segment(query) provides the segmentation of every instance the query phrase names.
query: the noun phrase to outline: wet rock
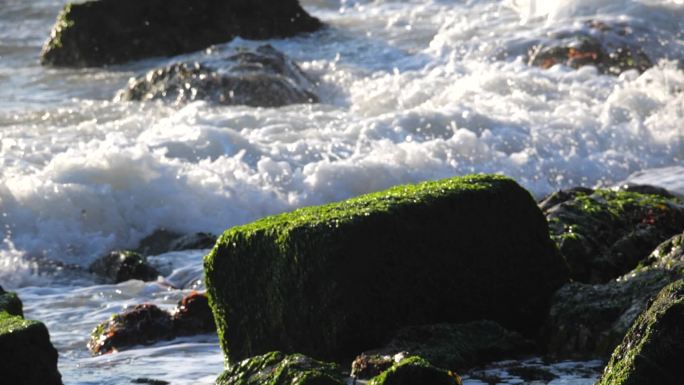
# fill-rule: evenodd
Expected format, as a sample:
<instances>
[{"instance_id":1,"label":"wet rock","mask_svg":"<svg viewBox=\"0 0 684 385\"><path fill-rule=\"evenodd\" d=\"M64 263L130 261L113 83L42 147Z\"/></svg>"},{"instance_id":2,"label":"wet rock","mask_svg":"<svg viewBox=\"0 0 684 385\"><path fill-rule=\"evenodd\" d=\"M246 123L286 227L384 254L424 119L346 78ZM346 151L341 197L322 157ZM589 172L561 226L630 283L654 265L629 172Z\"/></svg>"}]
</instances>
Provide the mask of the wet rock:
<instances>
[{"instance_id":1,"label":"wet rock","mask_svg":"<svg viewBox=\"0 0 684 385\"><path fill-rule=\"evenodd\" d=\"M226 42L238 36L252 40L289 37L302 32L313 32L322 26L319 20L309 15L299 4L297 0L284 0L280 1L262 0L99 0L80 3L68 3L60 13L41 54L41 63L46 65L63 66L100 66L157 56L170 56L202 49L214 44Z\"/></svg>"},{"instance_id":2,"label":"wet rock","mask_svg":"<svg viewBox=\"0 0 684 385\"><path fill-rule=\"evenodd\" d=\"M638 268L626 275L610 282L596 285L577 283L567 284L555 294L548 321L544 331L549 353L555 356L566 358L589 357L607 358L621 341L637 316L647 309L649 303L664 286L684 277L684 234L680 234L661 244Z\"/></svg>"},{"instance_id":3,"label":"wet rock","mask_svg":"<svg viewBox=\"0 0 684 385\"><path fill-rule=\"evenodd\" d=\"M159 385L169 385L170 383L166 381L147 378L137 378L133 380L132 379L131 383L138 384Z\"/></svg>"},{"instance_id":4,"label":"wet rock","mask_svg":"<svg viewBox=\"0 0 684 385\"><path fill-rule=\"evenodd\" d=\"M413 356L403 359L381 374L371 379L367 384L372 385L461 385L461 378L453 372L435 367L426 360L420 357Z\"/></svg>"},{"instance_id":5,"label":"wet rock","mask_svg":"<svg viewBox=\"0 0 684 385\"><path fill-rule=\"evenodd\" d=\"M356 379L370 379L379 375L383 372L389 369L408 355L408 353L402 352L394 355L370 354L363 353L355 358L351 366L351 376Z\"/></svg>"},{"instance_id":6,"label":"wet rock","mask_svg":"<svg viewBox=\"0 0 684 385\"><path fill-rule=\"evenodd\" d=\"M574 68L579 68L586 65L593 65L601 72L616 75L628 70L635 70L643 72L654 65L640 46L638 39L633 38L630 26L622 23L607 23L599 21L591 21L586 24L584 30L566 31L554 34L551 38L543 40L537 45L532 48L528 54L529 64L543 68L549 68L557 64L562 64Z\"/></svg>"},{"instance_id":7,"label":"wet rock","mask_svg":"<svg viewBox=\"0 0 684 385\"><path fill-rule=\"evenodd\" d=\"M50 385L62 385L61 376L57 368L58 355L50 340L49 332L43 323L37 321L25 320L21 314L21 302L14 293L3 292L0 296L0 379L3 384Z\"/></svg>"},{"instance_id":8,"label":"wet rock","mask_svg":"<svg viewBox=\"0 0 684 385\"><path fill-rule=\"evenodd\" d=\"M207 299L206 293L193 292L189 295L184 297L178 304L176 309L172 313L173 330L176 336L186 335L190 335L213 332L216 331L213 315Z\"/></svg>"},{"instance_id":9,"label":"wet rock","mask_svg":"<svg viewBox=\"0 0 684 385\"><path fill-rule=\"evenodd\" d=\"M267 384L290 385L346 385L346 377L337 364L321 362L300 354L286 355L281 352L271 352L266 354L246 359L240 362L230 364L225 372L219 376L215 383L217 385L258 385Z\"/></svg>"},{"instance_id":10,"label":"wet rock","mask_svg":"<svg viewBox=\"0 0 684 385\"><path fill-rule=\"evenodd\" d=\"M135 251L146 256L157 255L173 251L177 251L199 249L208 249L213 247L217 237L213 234L201 232L184 235L163 229L159 229L141 240L138 247Z\"/></svg>"},{"instance_id":11,"label":"wet rock","mask_svg":"<svg viewBox=\"0 0 684 385\"><path fill-rule=\"evenodd\" d=\"M551 296L567 279L566 266L549 237L546 222L530 194L510 179L498 176L473 175L460 178L403 186L323 206L305 208L229 229L204 261L206 281L224 353L232 361L273 349L301 353L326 359L348 359L371 346L382 346L394 330L411 325L422 325L440 322L462 323L482 319L490 319L509 329L535 336L547 313Z\"/></svg>"},{"instance_id":12,"label":"wet rock","mask_svg":"<svg viewBox=\"0 0 684 385\"><path fill-rule=\"evenodd\" d=\"M575 187L569 189L556 191L543 199L539 204L540 209L545 212L555 206L564 202L572 200L579 196L588 195L593 194L594 190L589 188L581 187Z\"/></svg>"},{"instance_id":13,"label":"wet rock","mask_svg":"<svg viewBox=\"0 0 684 385\"><path fill-rule=\"evenodd\" d=\"M684 226L684 205L678 199L655 195L619 190L597 190L591 194L580 192L574 193L573 198L560 203L545 210L552 238L556 241L570 268L571 277L577 281L585 283L603 283L629 272L659 244L681 231Z\"/></svg>"},{"instance_id":14,"label":"wet rock","mask_svg":"<svg viewBox=\"0 0 684 385\"><path fill-rule=\"evenodd\" d=\"M504 359L509 359L532 352L535 348L535 344L518 333L507 330L496 323L491 321L477 321L463 324L441 324L409 327L401 329L395 333L390 341L386 346L379 350L366 352L367 355L392 356L400 352L406 352L410 355L414 355L422 357L438 367L460 371L482 364Z\"/></svg>"},{"instance_id":15,"label":"wet rock","mask_svg":"<svg viewBox=\"0 0 684 385\"><path fill-rule=\"evenodd\" d=\"M682 359L684 355L684 301L684 280L679 280L669 285L661 291L651 305L634 323L620 345L616 348L597 385L640 385L645 384L674 385L682 383L681 371Z\"/></svg>"},{"instance_id":16,"label":"wet rock","mask_svg":"<svg viewBox=\"0 0 684 385\"><path fill-rule=\"evenodd\" d=\"M127 87L117 95L117 100L129 101L134 100L139 101L160 99L180 104L200 100L205 100L224 105L244 105L256 107L278 107L291 104L310 103L318 102L318 98L313 92L314 84L294 62L269 45L264 45L253 51L239 51L233 55L223 59L205 63L178 63L164 68L152 70L145 75L130 81Z\"/></svg>"},{"instance_id":17,"label":"wet rock","mask_svg":"<svg viewBox=\"0 0 684 385\"><path fill-rule=\"evenodd\" d=\"M121 314L114 315L107 321L97 326L92 332L88 347L93 355L108 354L131 346L151 344L161 340L173 339L173 323L169 313L151 304L137 305Z\"/></svg>"},{"instance_id":18,"label":"wet rock","mask_svg":"<svg viewBox=\"0 0 684 385\"><path fill-rule=\"evenodd\" d=\"M90 272L104 278L109 282L114 283L124 282L133 279L145 281L153 281L157 279L159 275L158 271L148 263L145 257L133 251L114 251L94 261L89 267Z\"/></svg>"}]
</instances>

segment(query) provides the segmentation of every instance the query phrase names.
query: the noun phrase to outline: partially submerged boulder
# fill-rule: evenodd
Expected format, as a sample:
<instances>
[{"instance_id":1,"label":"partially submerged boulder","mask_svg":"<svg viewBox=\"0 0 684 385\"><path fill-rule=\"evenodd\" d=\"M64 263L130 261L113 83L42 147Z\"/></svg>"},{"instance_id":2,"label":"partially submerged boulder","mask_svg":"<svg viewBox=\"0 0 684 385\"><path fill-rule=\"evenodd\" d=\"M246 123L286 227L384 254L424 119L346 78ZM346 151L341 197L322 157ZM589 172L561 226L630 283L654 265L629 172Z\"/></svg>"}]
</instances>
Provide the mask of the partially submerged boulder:
<instances>
[{"instance_id":1,"label":"partially submerged boulder","mask_svg":"<svg viewBox=\"0 0 684 385\"><path fill-rule=\"evenodd\" d=\"M209 306L208 299L205 293L194 292L181 299L176 308L172 313L173 331L176 336L188 335L192 335L200 333L206 333L215 332L216 328L212 312Z\"/></svg>"},{"instance_id":2,"label":"partially submerged boulder","mask_svg":"<svg viewBox=\"0 0 684 385\"><path fill-rule=\"evenodd\" d=\"M97 259L88 268L90 272L103 278L110 283L119 283L134 279L145 281L153 281L157 279L160 274L154 267L149 264L144 256L136 252L123 250L113 251L108 254Z\"/></svg>"},{"instance_id":3,"label":"partially submerged boulder","mask_svg":"<svg viewBox=\"0 0 684 385\"><path fill-rule=\"evenodd\" d=\"M380 349L366 352L367 357L379 356L392 357L401 352L422 357L439 367L458 371L462 371L481 364L506 359L511 359L521 355L531 353L535 348L535 344L518 333L507 330L496 323L491 321L476 321L463 324L442 324L406 327L397 331L387 345Z\"/></svg>"},{"instance_id":4,"label":"partially submerged boulder","mask_svg":"<svg viewBox=\"0 0 684 385\"><path fill-rule=\"evenodd\" d=\"M359 352L382 344L393 331L405 326L444 322L461 323L481 319L491 319L508 328L530 334L536 333L548 309L550 295L567 280L567 268L549 237L546 223L530 194L512 180L501 176L471 175L463 177L398 187L337 203L301 209L226 230L205 260L206 283L224 354L233 361L272 350L301 353L325 359L352 357Z\"/></svg>"},{"instance_id":5,"label":"partially submerged boulder","mask_svg":"<svg viewBox=\"0 0 684 385\"><path fill-rule=\"evenodd\" d=\"M164 68L152 70L145 75L131 80L126 88L117 95L116 99L126 101L139 101L160 99L182 104L198 100L204 100L223 105L244 105L256 107L278 107L291 104L311 103L318 102L318 98L313 91L314 84L296 63L269 45L264 45L253 51L243 50L225 58L204 63L176 63Z\"/></svg>"},{"instance_id":6,"label":"partially submerged boulder","mask_svg":"<svg viewBox=\"0 0 684 385\"><path fill-rule=\"evenodd\" d=\"M50 341L49 332L43 323L37 321L25 320L21 314L21 302L14 293L9 293L4 291L0 296L0 377L2 384L51 385L62 385L61 376L57 369L58 353Z\"/></svg>"},{"instance_id":7,"label":"partially submerged boulder","mask_svg":"<svg viewBox=\"0 0 684 385\"><path fill-rule=\"evenodd\" d=\"M216 241L217 236L210 233L202 232L186 234L182 234L167 230L162 228L155 231L141 240L138 247L135 251L145 256L157 255L173 251L179 251L197 249L208 249L213 247Z\"/></svg>"},{"instance_id":8,"label":"partially submerged boulder","mask_svg":"<svg viewBox=\"0 0 684 385\"><path fill-rule=\"evenodd\" d=\"M684 204L676 198L662 195L644 194L631 191L602 189L590 192L575 191L565 195L571 197L553 206L542 202L549 224L551 235L558 245L570 268L571 277L577 281L585 283L604 283L616 278L632 270L659 244L681 231L684 224Z\"/></svg>"},{"instance_id":9,"label":"partially submerged boulder","mask_svg":"<svg viewBox=\"0 0 684 385\"><path fill-rule=\"evenodd\" d=\"M679 280L669 285L660 292L648 310L639 316L621 343L614 352L600 379L596 385L641 385L646 384L673 385L682 384L681 372L684 353L684 280Z\"/></svg>"},{"instance_id":10,"label":"partially submerged boulder","mask_svg":"<svg viewBox=\"0 0 684 385\"><path fill-rule=\"evenodd\" d=\"M461 385L461 380L459 376L453 372L438 368L434 366L426 360L417 356L413 356L404 359L392 366L392 367L369 381L368 385Z\"/></svg>"},{"instance_id":11,"label":"partially submerged boulder","mask_svg":"<svg viewBox=\"0 0 684 385\"><path fill-rule=\"evenodd\" d=\"M217 385L260 385L267 384L290 385L346 385L346 377L342 372L339 366L333 363L321 362L300 354L287 355L281 352L277 351L246 359L240 362L230 364L225 372L219 376L215 383Z\"/></svg>"},{"instance_id":12,"label":"partially submerged boulder","mask_svg":"<svg viewBox=\"0 0 684 385\"><path fill-rule=\"evenodd\" d=\"M79 67L108 65L155 56L171 56L202 49L214 44L227 42L238 36L254 40L289 37L299 33L316 31L322 26L321 22L307 13L296 0L118 0L98 0L79 3L68 3L60 13L41 54L41 63L46 65Z\"/></svg>"}]
</instances>

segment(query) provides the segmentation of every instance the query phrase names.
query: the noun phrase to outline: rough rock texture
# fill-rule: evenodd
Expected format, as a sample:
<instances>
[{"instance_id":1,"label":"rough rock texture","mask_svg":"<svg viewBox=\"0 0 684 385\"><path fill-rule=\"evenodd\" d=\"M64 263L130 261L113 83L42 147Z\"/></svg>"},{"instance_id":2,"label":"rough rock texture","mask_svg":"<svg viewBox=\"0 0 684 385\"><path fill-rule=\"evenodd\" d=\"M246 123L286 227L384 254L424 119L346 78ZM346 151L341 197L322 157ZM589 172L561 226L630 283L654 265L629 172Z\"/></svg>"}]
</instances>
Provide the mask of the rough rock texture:
<instances>
[{"instance_id":1,"label":"rough rock texture","mask_svg":"<svg viewBox=\"0 0 684 385\"><path fill-rule=\"evenodd\" d=\"M684 277L684 234L680 234L663 243L636 269L622 277L604 284L595 284L570 283L561 288L554 296L549 318L543 332L550 354L561 357L608 357L623 338L636 317L647 309L649 302L668 284Z\"/></svg>"},{"instance_id":2,"label":"rough rock texture","mask_svg":"<svg viewBox=\"0 0 684 385\"><path fill-rule=\"evenodd\" d=\"M633 69L642 72L653 66L652 62L642 49L638 41L631 34L631 29L629 25L616 23L607 23L599 21L589 21L581 31L566 31L552 35L552 39L547 39L532 48L528 54L529 64L545 68L549 68L557 64L563 64L570 67L577 68L587 65L593 65L603 73L618 75L624 71Z\"/></svg>"},{"instance_id":3,"label":"rough rock texture","mask_svg":"<svg viewBox=\"0 0 684 385\"><path fill-rule=\"evenodd\" d=\"M176 309L172 313L173 331L176 336L187 335L192 335L200 333L207 333L216 331L213 315L209 306L208 299L205 293L200 293L194 292L189 295L184 297L178 304Z\"/></svg>"},{"instance_id":4,"label":"rough rock texture","mask_svg":"<svg viewBox=\"0 0 684 385\"><path fill-rule=\"evenodd\" d=\"M541 202L541 206L546 208L546 213L552 237L557 243L570 268L571 277L577 281L587 283L605 283L634 269L657 245L683 230L684 224L684 206L678 199L661 195L645 194L629 191L597 190L592 193L578 191L563 193L571 198L550 207L550 203ZM556 196L549 197L546 201L560 198L556 192Z\"/></svg>"},{"instance_id":5,"label":"rough rock texture","mask_svg":"<svg viewBox=\"0 0 684 385\"><path fill-rule=\"evenodd\" d=\"M310 103L318 102L318 98L313 91L315 86L297 64L269 45L264 45L253 51L240 51L226 58L204 63L177 63L164 68L152 70L145 75L131 80L126 88L117 95L116 99L126 101L135 100L139 101L160 99L181 104L198 100L205 100L224 105L244 105L256 107L278 107L291 104Z\"/></svg>"},{"instance_id":6,"label":"rough rock texture","mask_svg":"<svg viewBox=\"0 0 684 385\"><path fill-rule=\"evenodd\" d=\"M367 354L363 353L355 358L351 366L351 378L363 380L370 379L379 375L383 372L391 368L394 364L399 362L408 356L408 352L400 352L393 355L372 354L372 353Z\"/></svg>"},{"instance_id":7,"label":"rough rock texture","mask_svg":"<svg viewBox=\"0 0 684 385\"><path fill-rule=\"evenodd\" d=\"M492 321L477 321L464 324L443 324L407 327L397 331L387 345L379 350L366 352L367 355L393 356L398 353L403 352L422 357L438 367L460 371L465 370L474 366L503 359L511 359L522 354L531 353L535 348L534 343L526 339L518 333L509 331Z\"/></svg>"},{"instance_id":8,"label":"rough rock texture","mask_svg":"<svg viewBox=\"0 0 684 385\"><path fill-rule=\"evenodd\" d=\"M114 251L106 255L99 258L92 263L89 267L90 272L99 276L111 283L115 283L124 282L133 279L145 281L153 281L158 278L159 273L155 268L148 264L145 257L133 251Z\"/></svg>"},{"instance_id":9,"label":"rough rock texture","mask_svg":"<svg viewBox=\"0 0 684 385\"><path fill-rule=\"evenodd\" d=\"M288 355L277 351L254 357L229 365L227 370L216 380L215 385L345 385L345 377L337 364L321 362L300 354Z\"/></svg>"},{"instance_id":10,"label":"rough rock texture","mask_svg":"<svg viewBox=\"0 0 684 385\"><path fill-rule=\"evenodd\" d=\"M139 246L135 251L146 256L157 255L173 251L178 251L196 249L208 249L213 247L217 238L215 234L201 232L188 234L184 235L163 229L159 229L141 240Z\"/></svg>"},{"instance_id":11,"label":"rough rock texture","mask_svg":"<svg viewBox=\"0 0 684 385\"><path fill-rule=\"evenodd\" d=\"M404 186L322 206L305 208L227 230L205 260L206 283L224 354L233 361L275 349L329 359L350 357L375 346L381 346L394 330L407 326L444 322L461 323L481 319L491 319L510 329L535 335L547 312L550 297L567 279L567 267L549 238L546 222L529 193L507 177L472 175L464 177Z\"/></svg>"},{"instance_id":12,"label":"rough rock texture","mask_svg":"<svg viewBox=\"0 0 684 385\"><path fill-rule=\"evenodd\" d=\"M253 40L287 37L304 32L313 32L322 26L319 20L310 16L299 4L297 0L100 0L67 4L58 16L49 38L42 50L41 64L60 66L98 66L119 63L153 56L170 56L202 49L214 44L226 42L238 36Z\"/></svg>"},{"instance_id":13,"label":"rough rock texture","mask_svg":"<svg viewBox=\"0 0 684 385\"><path fill-rule=\"evenodd\" d=\"M597 385L641 385L646 384L669 385L682 384L681 368L684 356L684 280L679 280L663 289L648 310L639 316L621 343L614 352Z\"/></svg>"},{"instance_id":14,"label":"rough rock texture","mask_svg":"<svg viewBox=\"0 0 684 385\"><path fill-rule=\"evenodd\" d=\"M40 322L27 320L17 313L21 313L21 303L14 293L3 292L0 298L0 382L4 384L47 385L62 385L61 376L57 369L58 353L51 343L48 331L44 324Z\"/></svg>"},{"instance_id":15,"label":"rough rock texture","mask_svg":"<svg viewBox=\"0 0 684 385\"><path fill-rule=\"evenodd\" d=\"M426 359L414 356L402 360L381 374L371 379L368 384L373 385L461 385L461 381L460 377L452 372L432 366Z\"/></svg>"}]
</instances>

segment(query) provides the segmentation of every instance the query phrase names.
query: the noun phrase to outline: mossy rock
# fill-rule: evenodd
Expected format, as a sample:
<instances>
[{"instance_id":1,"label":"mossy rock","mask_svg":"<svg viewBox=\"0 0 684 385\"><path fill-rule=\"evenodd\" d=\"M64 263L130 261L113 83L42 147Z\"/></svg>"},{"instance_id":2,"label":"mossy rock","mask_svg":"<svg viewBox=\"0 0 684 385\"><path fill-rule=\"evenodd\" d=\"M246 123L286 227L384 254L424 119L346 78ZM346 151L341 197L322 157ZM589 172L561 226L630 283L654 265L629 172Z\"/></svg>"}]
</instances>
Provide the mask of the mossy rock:
<instances>
[{"instance_id":1,"label":"mossy rock","mask_svg":"<svg viewBox=\"0 0 684 385\"><path fill-rule=\"evenodd\" d=\"M621 276L635 268L659 244L681 231L684 223L684 205L677 198L659 195L619 190L597 190L591 193L574 191L570 198L551 207L543 201L552 237L557 243L569 266L572 279L584 283L604 283Z\"/></svg>"},{"instance_id":2,"label":"mossy rock","mask_svg":"<svg viewBox=\"0 0 684 385\"><path fill-rule=\"evenodd\" d=\"M413 356L402 360L383 373L371 379L368 384L371 385L461 385L461 380L459 376L452 372L435 367L426 360L417 356Z\"/></svg>"},{"instance_id":3,"label":"mossy rock","mask_svg":"<svg viewBox=\"0 0 684 385\"><path fill-rule=\"evenodd\" d=\"M601 377L596 385L640 385L647 384L670 385L682 384L681 368L684 356L684 280L680 280L669 285L661 291L647 311L640 315L632 326L620 345L615 350Z\"/></svg>"},{"instance_id":4,"label":"mossy rock","mask_svg":"<svg viewBox=\"0 0 684 385\"><path fill-rule=\"evenodd\" d=\"M548 235L547 223L530 194L512 180L501 176L472 175L398 187L336 203L300 209L227 230L204 261L208 292L224 354L233 361L274 350L297 352L325 359L346 359L386 341L394 330L407 326L445 322L460 323L481 319L491 319L510 329L535 335L547 312L550 298L554 291L567 281L567 267Z\"/></svg>"},{"instance_id":5,"label":"mossy rock","mask_svg":"<svg viewBox=\"0 0 684 385\"><path fill-rule=\"evenodd\" d=\"M12 315L23 317L23 305L16 293L12 292L6 292L0 285L0 312L6 312Z\"/></svg>"},{"instance_id":6,"label":"mossy rock","mask_svg":"<svg viewBox=\"0 0 684 385\"><path fill-rule=\"evenodd\" d=\"M337 364L321 362L300 354L287 355L277 351L246 359L238 363L230 364L228 368L216 381L215 385L345 385L345 377Z\"/></svg>"},{"instance_id":7,"label":"mossy rock","mask_svg":"<svg viewBox=\"0 0 684 385\"><path fill-rule=\"evenodd\" d=\"M62 385L61 376L57 369L58 353L51 343L48 331L42 322L27 320L20 316L11 314L6 311L0 311L0 377L2 384L43 385Z\"/></svg>"},{"instance_id":8,"label":"mossy rock","mask_svg":"<svg viewBox=\"0 0 684 385\"><path fill-rule=\"evenodd\" d=\"M203 49L211 45L227 42L238 36L246 39L255 40L289 37L301 32L313 32L322 26L321 22L307 13L296 0L100 0L68 3L60 13L41 54L41 63L46 65L79 67L108 65L155 56L171 56Z\"/></svg>"}]
</instances>

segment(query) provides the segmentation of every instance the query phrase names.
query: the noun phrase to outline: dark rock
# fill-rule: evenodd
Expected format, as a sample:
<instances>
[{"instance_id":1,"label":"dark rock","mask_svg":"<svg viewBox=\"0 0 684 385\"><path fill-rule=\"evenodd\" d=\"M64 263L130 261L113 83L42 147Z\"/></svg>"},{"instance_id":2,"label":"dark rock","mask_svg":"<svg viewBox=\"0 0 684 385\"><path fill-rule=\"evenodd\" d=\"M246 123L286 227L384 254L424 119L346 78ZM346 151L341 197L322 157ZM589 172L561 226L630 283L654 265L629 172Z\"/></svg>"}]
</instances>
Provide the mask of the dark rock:
<instances>
[{"instance_id":1,"label":"dark rock","mask_svg":"<svg viewBox=\"0 0 684 385\"><path fill-rule=\"evenodd\" d=\"M148 263L145 257L133 251L114 251L94 261L89 267L90 272L104 278L109 282L114 283L124 282L133 279L145 281L153 281L157 279L159 275L158 271Z\"/></svg>"},{"instance_id":2,"label":"dark rock","mask_svg":"<svg viewBox=\"0 0 684 385\"><path fill-rule=\"evenodd\" d=\"M614 23L610 24L599 21L589 21L583 30L575 31L566 31L555 34L550 38L533 47L528 54L529 64L543 68L549 68L557 64L562 64L574 68L579 68L586 65L594 65L600 72L616 75L632 69L642 72L653 66L652 62L640 47L638 40L631 36L630 28L627 24Z\"/></svg>"},{"instance_id":3,"label":"dark rock","mask_svg":"<svg viewBox=\"0 0 684 385\"><path fill-rule=\"evenodd\" d=\"M16 316L23 317L23 305L21 301L17 295L13 292L6 292L0 285L0 312L6 312L12 315Z\"/></svg>"},{"instance_id":4,"label":"dark rock","mask_svg":"<svg viewBox=\"0 0 684 385\"><path fill-rule=\"evenodd\" d=\"M592 194L576 193L572 199L546 209L551 235L558 245L570 268L571 277L577 281L587 283L603 283L629 272L659 244L681 231L684 226L684 206L678 199L626 191L597 190Z\"/></svg>"},{"instance_id":5,"label":"dark rock","mask_svg":"<svg viewBox=\"0 0 684 385\"><path fill-rule=\"evenodd\" d=\"M369 381L368 385L461 385L461 380L459 376L452 372L432 366L426 359L414 356L402 360L394 365L389 369Z\"/></svg>"},{"instance_id":6,"label":"dark rock","mask_svg":"<svg viewBox=\"0 0 684 385\"><path fill-rule=\"evenodd\" d=\"M318 361L300 354L286 355L280 352L271 352L266 354L246 359L240 362L230 364L225 372L219 376L215 383L217 385L260 385L267 384L290 385L346 385L345 377L337 364Z\"/></svg>"},{"instance_id":7,"label":"dark rock","mask_svg":"<svg viewBox=\"0 0 684 385\"><path fill-rule=\"evenodd\" d=\"M617 189L621 191L633 192L643 194L658 195L665 198L675 198L675 196L665 188L650 185L632 184L630 183L622 185L618 186Z\"/></svg>"},{"instance_id":8,"label":"dark rock","mask_svg":"<svg viewBox=\"0 0 684 385\"><path fill-rule=\"evenodd\" d=\"M288 37L303 32L313 32L322 26L319 20L310 16L299 4L297 0L136 0L100 0L67 4L59 15L41 55L41 64L60 66L97 66L120 63L153 56L170 56L202 49L214 44L226 42L238 36L252 40Z\"/></svg>"},{"instance_id":9,"label":"dark rock","mask_svg":"<svg viewBox=\"0 0 684 385\"><path fill-rule=\"evenodd\" d=\"M477 321L464 324L443 324L409 327L401 329L394 334L390 342L384 347L376 351L367 351L366 355L392 356L400 352L406 352L410 355L422 356L437 367L460 371L468 369L474 366L504 359L510 359L523 354L531 353L535 348L534 343L526 339L518 333L509 331L494 322L488 321Z\"/></svg>"},{"instance_id":10,"label":"dark rock","mask_svg":"<svg viewBox=\"0 0 684 385\"><path fill-rule=\"evenodd\" d=\"M206 293L194 292L183 298L179 303L177 307L172 313L173 328L175 336L190 335L213 332L216 331L213 315L207 299Z\"/></svg>"},{"instance_id":11,"label":"dark rock","mask_svg":"<svg viewBox=\"0 0 684 385\"><path fill-rule=\"evenodd\" d=\"M548 321L543 333L550 355L564 358L593 357L607 358L622 339L637 316L647 309L649 303L664 286L684 277L684 233L670 239L659 246L644 263L632 272L620 278L604 284L595 285L578 283L567 284L555 294Z\"/></svg>"},{"instance_id":12,"label":"dark rock","mask_svg":"<svg viewBox=\"0 0 684 385\"><path fill-rule=\"evenodd\" d=\"M170 251L194 250L197 249L209 249L213 248L217 238L214 234L202 232L184 235L174 240L170 245Z\"/></svg>"},{"instance_id":13,"label":"dark rock","mask_svg":"<svg viewBox=\"0 0 684 385\"><path fill-rule=\"evenodd\" d=\"M138 247L135 251L146 256L157 255L173 251L177 251L197 249L208 249L213 247L217 237L213 234L201 232L184 235L163 229L159 229L141 240Z\"/></svg>"},{"instance_id":14,"label":"dark rock","mask_svg":"<svg viewBox=\"0 0 684 385\"><path fill-rule=\"evenodd\" d=\"M351 376L357 379L369 379L379 375L390 368L399 361L409 355L405 352L402 352L395 355L367 354L363 353L355 358L351 366Z\"/></svg>"},{"instance_id":15,"label":"dark rock","mask_svg":"<svg viewBox=\"0 0 684 385\"><path fill-rule=\"evenodd\" d=\"M142 304L134 307L121 314L114 315L108 320L97 326L92 332L88 347L93 355L109 354L130 346L151 344L161 340L173 339L173 323L170 314L151 304Z\"/></svg>"},{"instance_id":16,"label":"dark rock","mask_svg":"<svg viewBox=\"0 0 684 385\"><path fill-rule=\"evenodd\" d=\"M621 344L617 347L603 373L596 385L641 385L646 384L673 385L682 384L681 370L684 354L684 280L680 280L669 285L660 292L647 311L641 314L631 327Z\"/></svg>"},{"instance_id":17,"label":"dark rock","mask_svg":"<svg viewBox=\"0 0 684 385\"><path fill-rule=\"evenodd\" d=\"M6 293L2 295L4 303L0 304L0 378L3 384L46 385L62 385L61 376L57 368L58 355L50 340L49 332L43 323L35 321L26 320L20 315L21 303L15 295L7 296L14 293Z\"/></svg>"},{"instance_id":18,"label":"dark rock","mask_svg":"<svg viewBox=\"0 0 684 385\"><path fill-rule=\"evenodd\" d=\"M127 87L117 95L117 100L130 101L140 101L160 99L182 104L198 100L205 100L224 105L244 105L256 107L278 107L291 104L310 103L318 102L318 97L313 93L314 85L297 64L269 45L264 45L253 51L241 51L224 59L206 63L177 63L167 67L150 71L145 75L130 81Z\"/></svg>"},{"instance_id":19,"label":"dark rock","mask_svg":"<svg viewBox=\"0 0 684 385\"><path fill-rule=\"evenodd\" d=\"M516 367L508 368L507 371L510 375L513 375L518 377L525 381L525 383L536 381L541 381L545 383L549 383L559 377L557 375L547 370L541 368L529 366L518 366Z\"/></svg>"},{"instance_id":20,"label":"dark rock","mask_svg":"<svg viewBox=\"0 0 684 385\"><path fill-rule=\"evenodd\" d=\"M169 385L170 383L166 381L153 379L145 378L139 378L132 380L131 383L138 384L159 385Z\"/></svg>"},{"instance_id":21,"label":"dark rock","mask_svg":"<svg viewBox=\"0 0 684 385\"><path fill-rule=\"evenodd\" d=\"M302 353L326 359L347 359L372 346L382 346L394 330L411 325L421 325L442 322L462 323L482 319L491 319L512 330L535 335L546 316L551 295L567 280L567 267L549 237L546 222L530 194L510 179L498 176L472 176L398 187L329 205L305 208L229 229L205 259L206 282L224 353L232 361L273 349Z\"/></svg>"},{"instance_id":22,"label":"dark rock","mask_svg":"<svg viewBox=\"0 0 684 385\"><path fill-rule=\"evenodd\" d=\"M590 195L594 193L594 190L589 188L583 187L576 187L568 189L556 191L543 199L539 202L539 206L541 210L545 212L557 205L561 203L575 199L577 196Z\"/></svg>"}]
</instances>

